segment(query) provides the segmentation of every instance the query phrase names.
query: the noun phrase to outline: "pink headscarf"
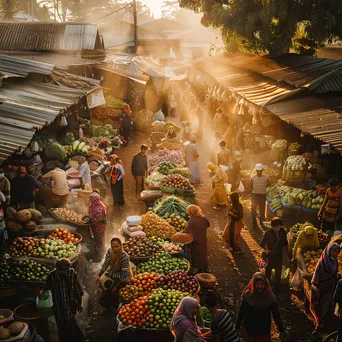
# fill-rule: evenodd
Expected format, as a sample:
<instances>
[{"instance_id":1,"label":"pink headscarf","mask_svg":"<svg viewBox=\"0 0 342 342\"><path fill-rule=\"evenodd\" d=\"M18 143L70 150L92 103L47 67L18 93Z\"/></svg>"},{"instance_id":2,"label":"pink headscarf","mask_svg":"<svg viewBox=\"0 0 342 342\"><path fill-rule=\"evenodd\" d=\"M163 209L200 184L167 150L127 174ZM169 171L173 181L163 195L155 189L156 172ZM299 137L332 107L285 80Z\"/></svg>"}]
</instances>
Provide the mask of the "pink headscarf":
<instances>
[{"instance_id":1,"label":"pink headscarf","mask_svg":"<svg viewBox=\"0 0 342 342\"><path fill-rule=\"evenodd\" d=\"M107 213L107 208L103 203L101 200L100 196L97 192L93 192L89 197L89 217L93 224L99 224L103 223L106 219Z\"/></svg>"}]
</instances>

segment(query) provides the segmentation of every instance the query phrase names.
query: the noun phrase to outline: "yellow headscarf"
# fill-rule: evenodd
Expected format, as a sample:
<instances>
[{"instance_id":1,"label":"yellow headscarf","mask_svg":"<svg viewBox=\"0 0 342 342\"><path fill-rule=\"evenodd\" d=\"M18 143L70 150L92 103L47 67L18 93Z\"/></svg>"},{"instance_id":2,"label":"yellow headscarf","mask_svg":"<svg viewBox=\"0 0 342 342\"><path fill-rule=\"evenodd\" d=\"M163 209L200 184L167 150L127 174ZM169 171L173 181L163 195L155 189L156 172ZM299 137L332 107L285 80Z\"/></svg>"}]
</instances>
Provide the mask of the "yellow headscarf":
<instances>
[{"instance_id":1,"label":"yellow headscarf","mask_svg":"<svg viewBox=\"0 0 342 342\"><path fill-rule=\"evenodd\" d=\"M218 168L218 166L211 162L208 162L206 165L207 168L211 173L215 173Z\"/></svg>"}]
</instances>

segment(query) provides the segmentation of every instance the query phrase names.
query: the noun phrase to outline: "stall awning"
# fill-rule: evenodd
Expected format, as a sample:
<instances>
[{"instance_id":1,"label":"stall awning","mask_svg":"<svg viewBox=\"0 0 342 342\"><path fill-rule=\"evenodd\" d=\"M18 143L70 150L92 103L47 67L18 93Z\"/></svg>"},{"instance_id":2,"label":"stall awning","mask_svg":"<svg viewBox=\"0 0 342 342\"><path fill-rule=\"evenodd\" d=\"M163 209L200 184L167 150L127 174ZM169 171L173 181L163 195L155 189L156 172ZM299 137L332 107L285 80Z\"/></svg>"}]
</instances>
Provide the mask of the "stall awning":
<instances>
[{"instance_id":1,"label":"stall awning","mask_svg":"<svg viewBox=\"0 0 342 342\"><path fill-rule=\"evenodd\" d=\"M27 82L20 84L10 85L0 88L0 164L20 148L25 149L30 142L36 130L41 128L45 125L50 123L54 120L61 110L66 109L72 105L78 103L81 98L86 95L85 91L49 84Z\"/></svg>"}]
</instances>

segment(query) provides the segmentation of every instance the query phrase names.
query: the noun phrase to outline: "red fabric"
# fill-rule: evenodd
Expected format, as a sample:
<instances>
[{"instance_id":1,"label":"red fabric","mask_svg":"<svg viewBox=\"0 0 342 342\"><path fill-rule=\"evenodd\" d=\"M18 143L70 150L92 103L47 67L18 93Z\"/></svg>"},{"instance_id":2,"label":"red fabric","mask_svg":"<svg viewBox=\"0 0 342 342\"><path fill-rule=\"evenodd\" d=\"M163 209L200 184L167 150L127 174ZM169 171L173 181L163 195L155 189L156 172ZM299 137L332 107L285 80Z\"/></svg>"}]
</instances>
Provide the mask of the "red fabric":
<instances>
[{"instance_id":1,"label":"red fabric","mask_svg":"<svg viewBox=\"0 0 342 342\"><path fill-rule=\"evenodd\" d=\"M234 232L234 249L237 250L241 250L240 242L241 232L242 229L244 225L242 220L240 220L235 223ZM231 220L232 220L231 216L228 216L228 220L223 233L223 237L228 245L231 247L230 236L230 230Z\"/></svg>"}]
</instances>

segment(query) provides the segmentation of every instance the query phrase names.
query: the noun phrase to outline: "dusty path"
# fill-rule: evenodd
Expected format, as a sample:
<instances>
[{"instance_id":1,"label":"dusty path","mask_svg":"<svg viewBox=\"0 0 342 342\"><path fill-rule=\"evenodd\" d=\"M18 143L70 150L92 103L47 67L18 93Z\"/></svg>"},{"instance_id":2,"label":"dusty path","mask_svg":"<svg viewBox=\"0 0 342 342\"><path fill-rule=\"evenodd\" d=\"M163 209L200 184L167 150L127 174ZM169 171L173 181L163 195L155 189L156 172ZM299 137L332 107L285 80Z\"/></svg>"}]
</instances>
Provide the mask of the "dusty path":
<instances>
[{"instance_id":1,"label":"dusty path","mask_svg":"<svg viewBox=\"0 0 342 342\"><path fill-rule=\"evenodd\" d=\"M249 230L251 226L250 213L250 201L247 195L243 200L247 229L242 231L242 243L243 255L232 255L226 248L221 236L226 222L225 209L218 211L214 210L208 200L212 190L205 164L210 158L210 152L208 148L211 144L209 137L198 142L202 175L204 183L197 187L199 204L211 223L211 227L208 232L209 264L210 270L218 279L218 290L222 297L224 306L231 310L233 314L237 313L242 291L257 268L260 252L259 244L262 234L261 230L251 234ZM147 136L135 133L132 142L126 147L118 151L126 172L124 187L126 204L124 211L114 210L109 203L109 220L110 224L107 228L107 242L114 235L118 235L118 230L125 218L129 215L142 213L145 208L134 199L135 184L130 172L130 165L132 157L139 150L140 144L147 141ZM308 341L308 334L312 331L313 325L304 312L303 302L285 286L279 301L281 313L288 332L288 341ZM88 330L89 341L109 341L117 341L115 321L111 315L103 313L101 307L94 303L93 312L95 312ZM93 280L100 264L92 263L89 269L86 285L90 298L94 299L95 286ZM273 335L274 342L279 340L275 331ZM105 202L112 203L111 199L108 195Z\"/></svg>"}]
</instances>

